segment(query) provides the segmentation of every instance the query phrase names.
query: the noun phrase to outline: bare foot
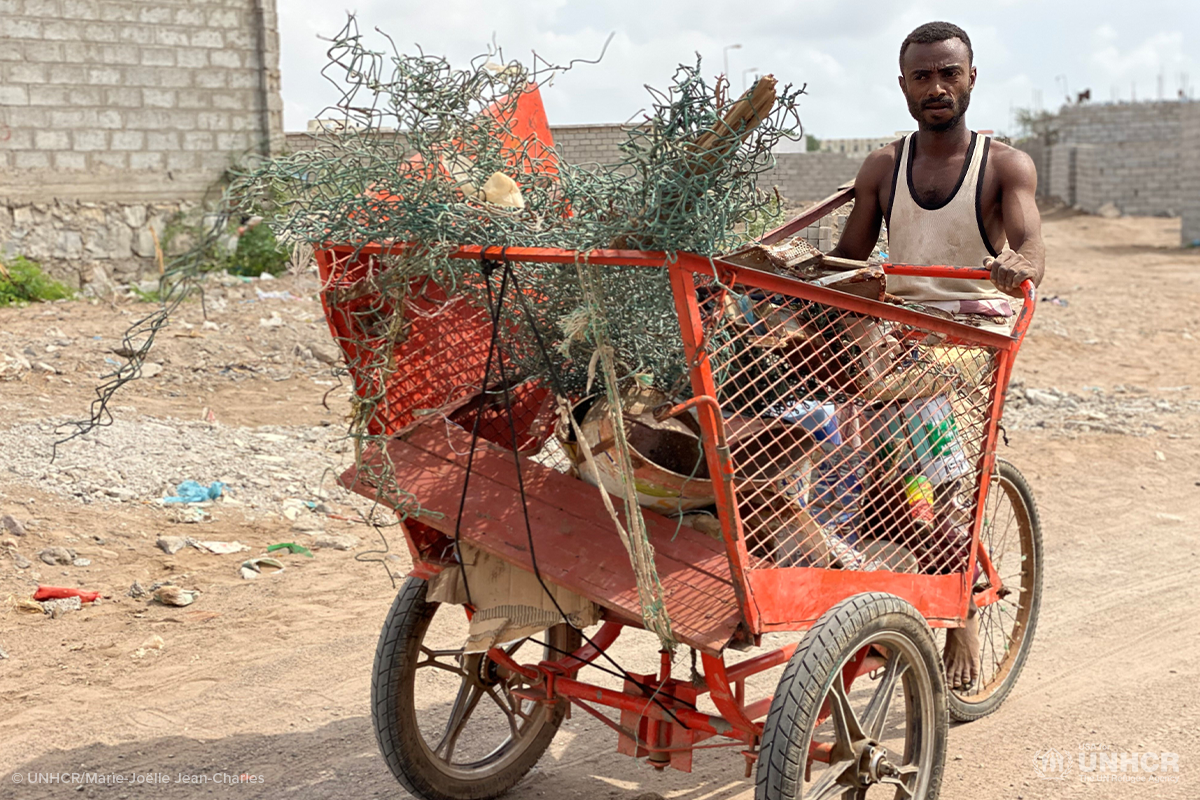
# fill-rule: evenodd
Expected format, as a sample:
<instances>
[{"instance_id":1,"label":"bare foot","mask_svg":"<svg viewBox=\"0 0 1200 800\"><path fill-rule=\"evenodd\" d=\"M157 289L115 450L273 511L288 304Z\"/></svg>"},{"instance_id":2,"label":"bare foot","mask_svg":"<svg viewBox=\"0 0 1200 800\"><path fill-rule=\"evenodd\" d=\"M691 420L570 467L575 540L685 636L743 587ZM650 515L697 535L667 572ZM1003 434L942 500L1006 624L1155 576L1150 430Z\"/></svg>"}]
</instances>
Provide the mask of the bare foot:
<instances>
[{"instance_id":1,"label":"bare foot","mask_svg":"<svg viewBox=\"0 0 1200 800\"><path fill-rule=\"evenodd\" d=\"M969 690L978 678L979 672L979 658L981 646L979 634L979 614L972 608L965 626L961 628L948 628L944 655L944 660L949 688L960 691Z\"/></svg>"}]
</instances>

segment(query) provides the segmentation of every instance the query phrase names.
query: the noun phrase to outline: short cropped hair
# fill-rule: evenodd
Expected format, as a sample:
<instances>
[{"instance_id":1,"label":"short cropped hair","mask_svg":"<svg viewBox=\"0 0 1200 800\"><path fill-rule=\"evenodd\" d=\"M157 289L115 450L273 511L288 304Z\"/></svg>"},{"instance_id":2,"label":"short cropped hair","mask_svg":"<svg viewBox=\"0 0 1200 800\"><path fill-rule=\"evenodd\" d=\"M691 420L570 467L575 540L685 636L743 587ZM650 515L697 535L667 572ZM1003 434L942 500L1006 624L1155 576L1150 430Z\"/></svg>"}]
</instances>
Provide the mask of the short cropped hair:
<instances>
[{"instance_id":1,"label":"short cropped hair","mask_svg":"<svg viewBox=\"0 0 1200 800\"><path fill-rule=\"evenodd\" d=\"M930 44L955 38L962 40L968 49L969 64L973 64L973 51L970 39L966 32L958 26L948 22L940 21L934 21L922 25L913 30L903 41L900 51L900 66L903 71L903 57L910 44Z\"/></svg>"}]
</instances>

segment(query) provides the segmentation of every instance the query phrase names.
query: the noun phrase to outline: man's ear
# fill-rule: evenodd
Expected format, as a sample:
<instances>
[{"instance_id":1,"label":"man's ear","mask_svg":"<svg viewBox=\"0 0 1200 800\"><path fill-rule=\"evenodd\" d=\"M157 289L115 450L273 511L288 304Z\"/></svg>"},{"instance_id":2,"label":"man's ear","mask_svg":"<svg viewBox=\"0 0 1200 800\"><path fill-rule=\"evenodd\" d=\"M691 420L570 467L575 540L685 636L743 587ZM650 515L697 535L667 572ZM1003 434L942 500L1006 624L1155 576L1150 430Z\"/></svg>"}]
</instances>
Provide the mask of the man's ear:
<instances>
[{"instance_id":1,"label":"man's ear","mask_svg":"<svg viewBox=\"0 0 1200 800\"><path fill-rule=\"evenodd\" d=\"M973 91L976 83L977 73L977 68L973 65L970 70L970 87Z\"/></svg>"},{"instance_id":2,"label":"man's ear","mask_svg":"<svg viewBox=\"0 0 1200 800\"><path fill-rule=\"evenodd\" d=\"M899 85L903 93L907 95L906 81L903 75L899 75L898 78ZM972 86L974 78L972 74Z\"/></svg>"}]
</instances>

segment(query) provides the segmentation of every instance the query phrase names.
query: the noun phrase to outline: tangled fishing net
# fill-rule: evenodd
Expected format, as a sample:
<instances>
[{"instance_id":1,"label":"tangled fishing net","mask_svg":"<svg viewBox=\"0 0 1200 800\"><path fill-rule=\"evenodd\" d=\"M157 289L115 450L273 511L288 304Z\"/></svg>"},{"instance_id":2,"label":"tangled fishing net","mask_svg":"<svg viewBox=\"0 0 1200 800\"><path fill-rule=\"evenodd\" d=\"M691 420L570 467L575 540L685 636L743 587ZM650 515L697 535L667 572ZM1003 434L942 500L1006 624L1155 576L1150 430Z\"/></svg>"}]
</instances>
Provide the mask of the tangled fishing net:
<instances>
[{"instance_id":1,"label":"tangled fishing net","mask_svg":"<svg viewBox=\"0 0 1200 800\"><path fill-rule=\"evenodd\" d=\"M108 422L107 402L121 385L137 376L158 331L192 290L205 267L205 254L230 220L260 214L285 246L322 251L333 243L357 250L383 245L348 297L326 286L326 303L358 299L355 317L371 347L342 345L357 392L349 427L358 459L396 427L379 422L390 410L387 390L415 314L430 314L431 285L439 298L462 297L490 314L507 336L498 361L509 387L520 381L544 381L565 402L602 390L615 402L619 384L632 378L679 395L689 392L679 327L665 269L591 266L582 256L568 264L512 264L508 304L479 261L447 258L457 246L560 248L580 252L609 248L718 254L745 242L747 229L776 206L779 198L757 186L759 178L775 164L771 152L780 139L801 136L795 104L803 89L781 88L768 76L737 100L727 97L727 80L705 81L699 63L678 66L669 89L652 91L649 107L627 129L619 160L610 164L570 164L529 129L528 101L565 69L536 59L530 68L491 50L458 69L436 55L372 51L352 18L332 42L323 74L341 90L336 131L319 134L319 147L269 159L235 171L217 216L193 249L169 262L162 286L163 307L126 332L129 360L99 388L91 419L77 423L72 436ZM381 495L391 497L405 513L405 491L377 474ZM661 590L643 592L643 606L661 603ZM645 537L636 519L630 519L631 535Z\"/></svg>"}]
</instances>

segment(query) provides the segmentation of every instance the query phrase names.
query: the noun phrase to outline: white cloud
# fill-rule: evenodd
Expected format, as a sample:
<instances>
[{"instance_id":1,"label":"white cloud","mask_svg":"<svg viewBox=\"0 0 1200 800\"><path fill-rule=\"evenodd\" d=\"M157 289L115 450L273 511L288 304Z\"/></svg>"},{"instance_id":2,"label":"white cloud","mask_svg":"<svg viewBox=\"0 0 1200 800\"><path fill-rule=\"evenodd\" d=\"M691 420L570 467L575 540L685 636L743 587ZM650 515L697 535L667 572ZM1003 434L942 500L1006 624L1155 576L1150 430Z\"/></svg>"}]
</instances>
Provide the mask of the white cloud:
<instances>
[{"instance_id":1,"label":"white cloud","mask_svg":"<svg viewBox=\"0 0 1200 800\"><path fill-rule=\"evenodd\" d=\"M609 0L601 3L576 0L359 0L357 8L361 28L388 31L402 51L413 52L417 43L428 52L443 54L460 63L482 51L495 35L508 57L528 60L531 49L555 63L596 56L609 33L616 35L601 64L580 66L560 77L544 96L552 123L616 122L630 118L649 101L642 85L667 86L675 66L702 54L707 76L721 71L723 46L742 44L728 54L733 87L740 88L743 70L754 66L784 82L809 85L801 116L808 131L824 137L881 135L913 126L896 83L898 46L910 29L930 19L950 19L971 34L980 75L968 120L976 128L1008 129L1012 107L1027 107L1038 90L1050 108L1061 94L1059 77L1064 75L1071 92L1092 87L1094 99L1127 98L1134 82L1142 99L1155 95L1158 74L1164 74L1165 94L1173 97L1181 72L1200 83L1200 65L1191 54L1200 51L1200 4L1160 0L1035 3L1028 0L1005 0L987 5L924 0L903 4L874 0L810 3L779 0L733 3L723 0ZM344 22L344 10L323 0L280 0L286 127L296 131L338 96L319 75L328 45L315 37L335 34Z\"/></svg>"}]
</instances>

